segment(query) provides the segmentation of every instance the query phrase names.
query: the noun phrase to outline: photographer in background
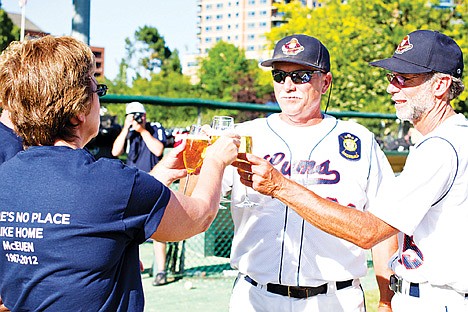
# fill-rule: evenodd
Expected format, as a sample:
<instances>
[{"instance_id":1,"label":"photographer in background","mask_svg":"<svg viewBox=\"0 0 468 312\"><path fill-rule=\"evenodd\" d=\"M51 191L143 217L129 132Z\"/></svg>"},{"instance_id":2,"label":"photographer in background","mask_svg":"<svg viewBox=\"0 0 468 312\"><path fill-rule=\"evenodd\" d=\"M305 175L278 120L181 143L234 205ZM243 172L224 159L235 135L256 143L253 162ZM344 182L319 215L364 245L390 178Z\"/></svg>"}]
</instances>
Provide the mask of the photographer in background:
<instances>
[{"instance_id":1,"label":"photographer in background","mask_svg":"<svg viewBox=\"0 0 468 312\"><path fill-rule=\"evenodd\" d=\"M127 164L148 172L158 163L162 156L166 142L166 138L165 131L161 124L157 123L147 123L146 116L146 111L143 105L138 102L132 102L127 104L125 121L122 130L114 142L112 150L112 155L116 157L122 155L125 151L127 154Z\"/></svg>"},{"instance_id":2,"label":"photographer in background","mask_svg":"<svg viewBox=\"0 0 468 312\"><path fill-rule=\"evenodd\" d=\"M132 102L126 105L126 117L122 130L115 140L112 149L112 156L117 157L126 152L127 156L126 164L148 172L157 164L162 157L166 141L166 137L165 130L159 122L147 123L146 116L146 111L143 105L138 102ZM158 286L166 283L166 274L165 270L166 254L166 243L153 241L154 251L154 262L152 272L156 273L153 285Z\"/></svg>"}]
</instances>

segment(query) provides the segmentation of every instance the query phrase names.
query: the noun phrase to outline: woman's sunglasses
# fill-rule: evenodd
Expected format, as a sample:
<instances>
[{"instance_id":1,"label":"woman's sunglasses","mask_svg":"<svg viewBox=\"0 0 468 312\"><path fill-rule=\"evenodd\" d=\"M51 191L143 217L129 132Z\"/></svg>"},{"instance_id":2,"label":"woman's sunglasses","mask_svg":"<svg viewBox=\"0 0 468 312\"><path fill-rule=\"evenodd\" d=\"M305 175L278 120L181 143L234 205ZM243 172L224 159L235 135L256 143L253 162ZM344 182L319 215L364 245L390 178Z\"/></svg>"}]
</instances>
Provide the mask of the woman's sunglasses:
<instances>
[{"instance_id":1,"label":"woman's sunglasses","mask_svg":"<svg viewBox=\"0 0 468 312\"><path fill-rule=\"evenodd\" d=\"M95 93L100 97L105 96L107 93L108 88L107 85L103 84L97 84L96 86L96 90L92 91Z\"/></svg>"}]
</instances>

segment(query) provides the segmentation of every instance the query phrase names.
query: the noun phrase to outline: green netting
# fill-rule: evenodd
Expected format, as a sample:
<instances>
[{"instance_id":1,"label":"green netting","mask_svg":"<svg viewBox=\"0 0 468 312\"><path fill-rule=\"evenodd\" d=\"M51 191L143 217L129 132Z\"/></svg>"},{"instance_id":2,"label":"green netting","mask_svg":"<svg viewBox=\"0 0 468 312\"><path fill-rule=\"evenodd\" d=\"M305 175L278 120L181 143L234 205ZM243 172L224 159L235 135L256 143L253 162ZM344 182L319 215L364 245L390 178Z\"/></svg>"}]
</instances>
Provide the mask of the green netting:
<instances>
[{"instance_id":1,"label":"green netting","mask_svg":"<svg viewBox=\"0 0 468 312\"><path fill-rule=\"evenodd\" d=\"M178 277L183 276L205 276L220 275L231 269L229 262L234 226L231 218L230 203L222 204L215 219L207 231L182 242L174 243L167 243L166 267L168 274ZM173 190L178 190L179 185L176 183L172 185Z\"/></svg>"}]
</instances>

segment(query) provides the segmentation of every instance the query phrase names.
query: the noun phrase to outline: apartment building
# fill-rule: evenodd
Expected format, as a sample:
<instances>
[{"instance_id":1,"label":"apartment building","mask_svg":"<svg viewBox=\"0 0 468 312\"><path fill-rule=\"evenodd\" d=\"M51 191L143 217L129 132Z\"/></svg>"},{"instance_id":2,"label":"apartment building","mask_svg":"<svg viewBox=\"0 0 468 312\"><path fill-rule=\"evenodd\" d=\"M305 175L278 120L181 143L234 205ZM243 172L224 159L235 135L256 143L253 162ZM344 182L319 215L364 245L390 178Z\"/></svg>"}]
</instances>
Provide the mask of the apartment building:
<instances>
[{"instance_id":1,"label":"apartment building","mask_svg":"<svg viewBox=\"0 0 468 312\"><path fill-rule=\"evenodd\" d=\"M290 0L197 0L198 11L197 22L198 31L197 33L198 41L197 45L198 49L197 53L183 56L184 73L188 75L193 76L198 66L197 59L206 55L209 49L221 40L232 44L244 50L247 58L261 60L270 57L271 51L268 50L267 41L264 35L274 27L283 22L283 18L281 14L277 9L275 5L280 2L290 2ZM302 0L303 5L313 7L320 6L320 1L314 0Z\"/></svg>"},{"instance_id":2,"label":"apartment building","mask_svg":"<svg viewBox=\"0 0 468 312\"><path fill-rule=\"evenodd\" d=\"M289 2L291 1L269 0L197 0L198 8L198 18L197 22L198 30L198 40L199 54L204 55L217 42L221 40L231 43L245 50L247 58L257 59L261 59L265 51L267 43L264 35L284 20L274 5L279 2ZM302 0L303 4L312 7L318 6L320 1Z\"/></svg>"}]
</instances>

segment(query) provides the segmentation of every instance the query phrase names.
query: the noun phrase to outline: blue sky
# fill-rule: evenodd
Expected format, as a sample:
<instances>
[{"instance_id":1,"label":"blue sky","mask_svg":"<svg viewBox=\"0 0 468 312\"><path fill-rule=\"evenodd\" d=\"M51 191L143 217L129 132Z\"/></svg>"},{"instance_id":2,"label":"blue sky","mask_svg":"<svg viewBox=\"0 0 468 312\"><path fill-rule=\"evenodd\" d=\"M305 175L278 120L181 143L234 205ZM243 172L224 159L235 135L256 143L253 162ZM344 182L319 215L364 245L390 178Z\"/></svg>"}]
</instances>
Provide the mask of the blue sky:
<instances>
[{"instance_id":1,"label":"blue sky","mask_svg":"<svg viewBox=\"0 0 468 312\"><path fill-rule=\"evenodd\" d=\"M105 48L105 76L110 79L115 78L121 58L125 56L125 38L132 38L134 33L138 28L146 25L156 27L165 40L170 49L178 49L181 56L187 52L195 52L196 46L196 18L197 11L196 0L91 0L90 33L90 44L96 46ZM26 17L43 30L54 35L71 35L73 8L73 0L28 0L26 7ZM2 8L8 12L22 13L17 0L1 0Z\"/></svg>"}]
</instances>

